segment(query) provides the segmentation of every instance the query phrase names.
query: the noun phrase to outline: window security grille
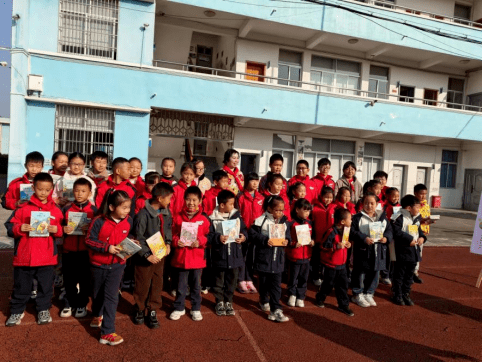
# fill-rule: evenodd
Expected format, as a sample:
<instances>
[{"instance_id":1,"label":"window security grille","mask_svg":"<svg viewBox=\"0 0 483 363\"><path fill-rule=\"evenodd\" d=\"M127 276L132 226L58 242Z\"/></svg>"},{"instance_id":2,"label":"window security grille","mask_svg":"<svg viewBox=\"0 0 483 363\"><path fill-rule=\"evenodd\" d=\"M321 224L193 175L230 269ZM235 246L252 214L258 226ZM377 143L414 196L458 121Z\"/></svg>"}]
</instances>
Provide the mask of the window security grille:
<instances>
[{"instance_id":1,"label":"window security grille","mask_svg":"<svg viewBox=\"0 0 483 363\"><path fill-rule=\"evenodd\" d=\"M63 151L67 153L77 152L81 152L87 157L95 151L103 151L107 153L109 157L108 164L109 166L113 158L114 142L114 126L115 114L113 110L108 110L94 109L62 105L57 105L56 110L54 145L54 151Z\"/></svg>"},{"instance_id":2,"label":"window security grille","mask_svg":"<svg viewBox=\"0 0 483 363\"><path fill-rule=\"evenodd\" d=\"M119 4L119 0L60 0L59 23L59 52L77 54L94 57L116 59L117 47Z\"/></svg>"}]
</instances>

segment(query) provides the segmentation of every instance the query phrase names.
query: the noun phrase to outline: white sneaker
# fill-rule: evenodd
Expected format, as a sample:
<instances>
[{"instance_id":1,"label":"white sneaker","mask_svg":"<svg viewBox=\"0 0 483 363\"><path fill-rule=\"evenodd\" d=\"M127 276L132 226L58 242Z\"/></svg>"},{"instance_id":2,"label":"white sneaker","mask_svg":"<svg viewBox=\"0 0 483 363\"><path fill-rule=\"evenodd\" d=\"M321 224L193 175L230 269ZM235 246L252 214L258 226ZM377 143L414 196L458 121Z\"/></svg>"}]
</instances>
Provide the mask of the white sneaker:
<instances>
[{"instance_id":1,"label":"white sneaker","mask_svg":"<svg viewBox=\"0 0 483 363\"><path fill-rule=\"evenodd\" d=\"M177 293L175 289L171 291L171 296L176 297Z\"/></svg>"},{"instance_id":2,"label":"white sneaker","mask_svg":"<svg viewBox=\"0 0 483 363\"><path fill-rule=\"evenodd\" d=\"M369 294L365 294L364 296L364 300L365 299L367 303L369 303L370 306L377 306L377 305L373 297L373 295Z\"/></svg>"},{"instance_id":3,"label":"white sneaker","mask_svg":"<svg viewBox=\"0 0 483 363\"><path fill-rule=\"evenodd\" d=\"M290 319L284 315L281 309L277 309L276 311L272 313L272 312L268 315L268 319L272 321L281 322L286 322Z\"/></svg>"},{"instance_id":4,"label":"white sneaker","mask_svg":"<svg viewBox=\"0 0 483 363\"><path fill-rule=\"evenodd\" d=\"M320 279L315 279L314 281L313 279L313 284L316 286L321 286L322 282L322 280Z\"/></svg>"},{"instance_id":5,"label":"white sneaker","mask_svg":"<svg viewBox=\"0 0 483 363\"><path fill-rule=\"evenodd\" d=\"M293 307L295 306L296 301L296 297L295 295L291 295L288 300L287 305Z\"/></svg>"},{"instance_id":6,"label":"white sneaker","mask_svg":"<svg viewBox=\"0 0 483 363\"><path fill-rule=\"evenodd\" d=\"M82 318L86 316L87 315L87 311L86 307L80 307L82 308L77 308L75 312L75 318Z\"/></svg>"},{"instance_id":7,"label":"white sneaker","mask_svg":"<svg viewBox=\"0 0 483 363\"><path fill-rule=\"evenodd\" d=\"M208 288L205 288L201 290L201 293L205 295L207 295L209 291Z\"/></svg>"},{"instance_id":8,"label":"white sneaker","mask_svg":"<svg viewBox=\"0 0 483 363\"><path fill-rule=\"evenodd\" d=\"M201 321L203 318L201 313L198 309L197 311L191 311L190 313L193 321Z\"/></svg>"},{"instance_id":9,"label":"white sneaker","mask_svg":"<svg viewBox=\"0 0 483 363\"><path fill-rule=\"evenodd\" d=\"M295 306L298 307L302 308L305 307L304 302L305 301L301 299L297 299L295 303Z\"/></svg>"},{"instance_id":10,"label":"white sneaker","mask_svg":"<svg viewBox=\"0 0 483 363\"><path fill-rule=\"evenodd\" d=\"M64 318L71 317L72 313L72 308L68 307L63 307L65 308L61 311L60 316L62 318Z\"/></svg>"},{"instance_id":11,"label":"white sneaker","mask_svg":"<svg viewBox=\"0 0 483 363\"><path fill-rule=\"evenodd\" d=\"M361 307L369 307L370 305L365 299L363 294L358 294L352 297L352 301Z\"/></svg>"},{"instance_id":12,"label":"white sneaker","mask_svg":"<svg viewBox=\"0 0 483 363\"><path fill-rule=\"evenodd\" d=\"M269 303L263 303L265 304L259 303L259 305L262 311L267 312L271 311L270 310L270 306Z\"/></svg>"},{"instance_id":13,"label":"white sneaker","mask_svg":"<svg viewBox=\"0 0 483 363\"><path fill-rule=\"evenodd\" d=\"M170 315L170 317L168 317L172 320L179 320L181 316L185 315L185 310L180 311L174 310Z\"/></svg>"}]
</instances>

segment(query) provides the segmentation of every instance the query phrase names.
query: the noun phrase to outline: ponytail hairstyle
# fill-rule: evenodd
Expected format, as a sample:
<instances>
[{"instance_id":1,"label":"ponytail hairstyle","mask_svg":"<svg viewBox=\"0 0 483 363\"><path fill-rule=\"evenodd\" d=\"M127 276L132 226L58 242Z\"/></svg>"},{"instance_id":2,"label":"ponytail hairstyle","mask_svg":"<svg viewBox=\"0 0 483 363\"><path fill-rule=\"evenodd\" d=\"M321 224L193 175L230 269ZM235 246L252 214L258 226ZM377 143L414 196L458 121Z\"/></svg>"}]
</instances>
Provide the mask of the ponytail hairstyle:
<instances>
[{"instance_id":1,"label":"ponytail hairstyle","mask_svg":"<svg viewBox=\"0 0 483 363\"><path fill-rule=\"evenodd\" d=\"M312 211L313 207L312 206L308 200L304 198L301 198L296 201L293 208L292 207L291 215L292 219L295 219L297 217L297 213L296 210L299 209Z\"/></svg>"},{"instance_id":2,"label":"ponytail hairstyle","mask_svg":"<svg viewBox=\"0 0 483 363\"><path fill-rule=\"evenodd\" d=\"M131 201L131 199L128 194L124 191L120 190L115 190L111 188L107 191L97 212L95 216L101 216L104 218L108 218L111 213L109 206L116 208L126 201L128 200Z\"/></svg>"},{"instance_id":3,"label":"ponytail hairstyle","mask_svg":"<svg viewBox=\"0 0 483 363\"><path fill-rule=\"evenodd\" d=\"M336 201L340 201L342 194L344 191L348 191L352 196L351 190L347 187L342 187L340 188L339 189L336 197Z\"/></svg>"},{"instance_id":4,"label":"ponytail hairstyle","mask_svg":"<svg viewBox=\"0 0 483 363\"><path fill-rule=\"evenodd\" d=\"M284 204L284 201L282 197L275 195L269 195L271 196L267 196L264 200L263 206L262 206L264 211L266 212L270 206L271 210L272 209L276 206L281 203Z\"/></svg>"},{"instance_id":5,"label":"ponytail hairstyle","mask_svg":"<svg viewBox=\"0 0 483 363\"><path fill-rule=\"evenodd\" d=\"M295 198L295 192L299 187L303 185L305 188L305 184L301 182L297 182L290 186L287 192L287 195L291 201L292 200Z\"/></svg>"}]
</instances>

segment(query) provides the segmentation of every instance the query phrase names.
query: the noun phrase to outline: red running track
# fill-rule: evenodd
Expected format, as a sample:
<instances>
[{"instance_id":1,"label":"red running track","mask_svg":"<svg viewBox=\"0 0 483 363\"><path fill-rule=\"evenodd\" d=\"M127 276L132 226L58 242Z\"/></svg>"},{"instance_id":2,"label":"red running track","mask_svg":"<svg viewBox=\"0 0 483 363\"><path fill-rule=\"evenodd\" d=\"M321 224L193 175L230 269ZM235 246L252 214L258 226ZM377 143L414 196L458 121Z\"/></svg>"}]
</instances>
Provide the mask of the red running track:
<instances>
[{"instance_id":1,"label":"red running track","mask_svg":"<svg viewBox=\"0 0 483 363\"><path fill-rule=\"evenodd\" d=\"M325 310L314 306L315 288L310 285L305 308L288 308L284 303L284 311L291 319L288 323L278 324L267 320L266 314L257 309L257 295L235 295L236 317L218 317L213 313L214 299L211 294L204 296L202 306L203 322L194 322L186 315L176 322L167 319L172 309L173 298L165 293L163 309L158 313L162 328L153 331L145 326L135 326L130 319L133 301L131 294L124 292L119 305L116 322L117 332L123 336L125 343L115 347L98 344L99 331L89 327L90 318L79 319L71 318L61 319L58 314L62 304L55 298L52 310L53 323L40 327L35 323L34 308L30 305L20 326L9 328L3 326L8 314L8 298L12 285L12 251L0 251L0 310L2 326L0 326L0 356L2 361L482 361L482 290L474 287L482 266L481 256L471 255L466 247L427 247L420 272L425 284L414 286L412 296L417 306L411 307L394 306L389 300L390 289L381 285L376 294L377 307L363 308L350 304L356 316L348 317L337 311L335 296L327 298Z\"/></svg>"}]
</instances>

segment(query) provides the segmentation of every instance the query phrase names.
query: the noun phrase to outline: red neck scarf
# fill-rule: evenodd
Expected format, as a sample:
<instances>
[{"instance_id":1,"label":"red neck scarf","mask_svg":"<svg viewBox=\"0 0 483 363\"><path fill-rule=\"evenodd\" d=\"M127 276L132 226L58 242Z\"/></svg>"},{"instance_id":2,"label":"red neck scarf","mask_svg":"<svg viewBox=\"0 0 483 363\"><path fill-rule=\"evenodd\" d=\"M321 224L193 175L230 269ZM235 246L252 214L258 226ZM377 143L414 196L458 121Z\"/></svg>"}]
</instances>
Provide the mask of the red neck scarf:
<instances>
[{"instance_id":1,"label":"red neck scarf","mask_svg":"<svg viewBox=\"0 0 483 363\"><path fill-rule=\"evenodd\" d=\"M243 185L240 179L239 180L238 172L239 172L238 168L236 168L232 171L228 166L224 165L225 166L221 169L223 170L233 177L240 191L243 191Z\"/></svg>"},{"instance_id":2,"label":"red neck scarf","mask_svg":"<svg viewBox=\"0 0 483 363\"><path fill-rule=\"evenodd\" d=\"M354 192L355 192L354 182L354 178L350 178L352 179L346 179L348 182L353 193Z\"/></svg>"}]
</instances>

